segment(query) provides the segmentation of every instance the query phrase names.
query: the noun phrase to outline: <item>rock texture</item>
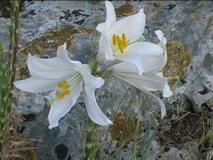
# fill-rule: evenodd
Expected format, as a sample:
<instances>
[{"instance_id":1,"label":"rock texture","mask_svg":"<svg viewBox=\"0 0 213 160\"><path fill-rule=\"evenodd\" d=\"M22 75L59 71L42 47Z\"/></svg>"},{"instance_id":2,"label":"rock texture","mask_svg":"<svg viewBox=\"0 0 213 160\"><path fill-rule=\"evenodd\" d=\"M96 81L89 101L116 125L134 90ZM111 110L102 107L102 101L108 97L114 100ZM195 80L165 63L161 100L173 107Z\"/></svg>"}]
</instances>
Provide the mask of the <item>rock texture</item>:
<instances>
[{"instance_id":1,"label":"rock texture","mask_svg":"<svg viewBox=\"0 0 213 160\"><path fill-rule=\"evenodd\" d=\"M147 41L156 42L157 38L154 34L155 30L159 29L163 31L167 39L173 41L179 41L184 45L184 50L191 55L191 64L186 69L186 74L173 88L174 95L164 101L168 111L168 116L162 123L156 115L156 111L159 111L158 105L151 99L132 87L112 77L107 78L107 82L102 89L97 92L98 102L103 110L112 119L116 112L130 112L130 116L137 116L142 122L142 126L144 133L138 137L138 157L142 159L154 159L157 155L159 159L164 159L170 157L177 160L182 158L190 160L213 156L211 152L205 152L205 154L200 153L207 148L197 147L199 139L208 132L211 131L213 112L212 100L213 94L213 16L213 1L144 1L140 2L132 1L112 1L116 9L116 13L119 19L125 16L133 14L143 8L146 15L146 27L144 35ZM17 79L29 77L29 73L25 63L28 53L45 58L54 57L57 47L65 42L68 44L68 50L72 53L71 58L86 63L90 61L92 56L97 53L97 45L99 36L95 29L96 25L105 21L105 6L103 1L98 2L92 1L26 1L23 5L19 20L20 22L20 28L19 33L20 37L20 50L17 54L18 59L17 64ZM49 110L49 106L44 106L44 99L42 99L40 94L26 98L27 94L21 94L16 103L21 113L26 114L32 113L36 116L33 121L29 121L21 123L26 127L22 133L28 137L42 139L43 143L37 144L38 148L37 152L39 160L58 159L77 160L81 158L85 139L85 126L84 122L88 119L81 97L72 109L60 122L60 126L49 131L48 127L47 116ZM131 158L131 148L134 144L133 142L122 148L121 152L115 153L118 141L112 141L106 127L101 127L98 133L101 148L100 157L106 159L117 159L119 155L125 159ZM7 36L10 19L2 17L0 19L0 38L3 42L6 52L9 44ZM189 135L194 125L197 129L197 135ZM184 136L184 126L189 128L189 132ZM141 97L147 101L142 105ZM199 119L199 125L192 124ZM162 149L164 150L162 154L158 155ZM137 101L130 101L137 98ZM210 148L213 144L208 144ZM109 154L105 153L107 149Z\"/></svg>"}]
</instances>

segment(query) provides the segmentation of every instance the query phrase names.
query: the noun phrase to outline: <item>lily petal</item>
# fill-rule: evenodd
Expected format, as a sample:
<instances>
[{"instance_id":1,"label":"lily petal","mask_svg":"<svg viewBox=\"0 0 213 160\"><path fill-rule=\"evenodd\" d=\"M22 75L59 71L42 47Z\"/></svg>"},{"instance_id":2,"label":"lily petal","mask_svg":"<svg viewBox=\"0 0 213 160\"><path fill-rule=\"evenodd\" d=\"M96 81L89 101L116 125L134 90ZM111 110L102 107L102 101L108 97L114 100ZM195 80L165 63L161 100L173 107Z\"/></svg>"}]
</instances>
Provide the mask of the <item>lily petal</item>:
<instances>
[{"instance_id":1,"label":"lily petal","mask_svg":"<svg viewBox=\"0 0 213 160\"><path fill-rule=\"evenodd\" d=\"M164 104L161 100L161 99L157 97L157 96L150 92L145 89L143 89L142 92L152 97L156 100L157 100L158 104L159 103L161 110L161 118L163 118L166 114L166 109Z\"/></svg>"},{"instance_id":2,"label":"lily petal","mask_svg":"<svg viewBox=\"0 0 213 160\"><path fill-rule=\"evenodd\" d=\"M166 46L167 40L164 36L163 32L159 30L155 31L155 33L160 41L161 42L157 45L161 47L164 53L165 54L150 56L144 56L144 61L143 59L144 65L144 73L156 73L163 69L163 68L166 64L167 60L167 50Z\"/></svg>"},{"instance_id":3,"label":"lily petal","mask_svg":"<svg viewBox=\"0 0 213 160\"><path fill-rule=\"evenodd\" d=\"M156 73L162 70L166 63L167 59L166 57L168 56L165 54L161 54L163 55L146 56L143 57L144 69L144 73Z\"/></svg>"},{"instance_id":4,"label":"lily petal","mask_svg":"<svg viewBox=\"0 0 213 160\"><path fill-rule=\"evenodd\" d=\"M106 22L104 23L99 24L96 28L97 31L101 33L101 36L99 42L99 49L98 53L97 58L99 62L105 59L106 60L115 60L111 46L112 48L112 38L114 34L120 36L124 33L128 42L130 43L134 42L139 39L142 35L144 31L145 25L145 14L143 13L143 9L141 9L138 13L131 16L129 16L120 20L116 22L116 18L114 8L111 2L107 1L105 1L107 15L106 13Z\"/></svg>"},{"instance_id":5,"label":"lily petal","mask_svg":"<svg viewBox=\"0 0 213 160\"><path fill-rule=\"evenodd\" d=\"M166 114L166 109L164 103L155 95L146 89L148 87L143 87L140 85L139 87L138 84L138 82L137 81L129 79L130 78L125 78L115 75L117 77L134 86L137 88L139 88L142 92L147 94L151 96L157 100L161 108L161 117L163 118ZM143 82L139 83L139 84L143 84ZM136 82L137 82L136 84L135 82ZM148 89L150 89L149 87Z\"/></svg>"},{"instance_id":6,"label":"lily petal","mask_svg":"<svg viewBox=\"0 0 213 160\"><path fill-rule=\"evenodd\" d=\"M120 62L122 63L115 64L115 65L111 67L113 72L111 73L115 73L121 75L119 74L123 75L121 74L125 75L132 74L136 74L137 72L137 67L134 65L130 63L124 62Z\"/></svg>"},{"instance_id":7,"label":"lily petal","mask_svg":"<svg viewBox=\"0 0 213 160\"><path fill-rule=\"evenodd\" d=\"M145 14L143 13L143 9L141 9L138 13L124 18L120 20L113 24L107 34L108 38L111 39L114 33L115 34L121 36L123 32L124 33L125 33L127 40L129 40L130 43L139 39L142 35L144 31L145 25Z\"/></svg>"},{"instance_id":8,"label":"lily petal","mask_svg":"<svg viewBox=\"0 0 213 160\"><path fill-rule=\"evenodd\" d=\"M103 23L99 24L96 28L97 31L101 33L99 41L99 48L97 56L97 61L102 62L100 61L107 60L111 60L116 59L113 56L113 54L110 44L109 40L107 38L105 33L106 29L106 23Z\"/></svg>"},{"instance_id":9,"label":"lily petal","mask_svg":"<svg viewBox=\"0 0 213 160\"><path fill-rule=\"evenodd\" d=\"M87 112L91 120L96 123L103 126L107 125L112 124L112 121L107 118L105 114L101 111L96 101L95 95L94 94L94 90L85 90L83 91L84 101L86 106Z\"/></svg>"},{"instance_id":10,"label":"lily petal","mask_svg":"<svg viewBox=\"0 0 213 160\"><path fill-rule=\"evenodd\" d=\"M58 79L43 79L32 77L27 79L14 82L13 84L19 89L27 92L36 93L44 92L54 90L56 85L59 81Z\"/></svg>"},{"instance_id":11,"label":"lily petal","mask_svg":"<svg viewBox=\"0 0 213 160\"><path fill-rule=\"evenodd\" d=\"M135 43L131 45L128 46L125 51L125 54L137 54L139 56L143 56L145 55L150 56L155 55L159 55L163 54L163 49L157 45L153 43L147 42L139 42ZM121 53L120 55L122 55Z\"/></svg>"},{"instance_id":12,"label":"lily petal","mask_svg":"<svg viewBox=\"0 0 213 160\"><path fill-rule=\"evenodd\" d=\"M103 60L114 60L115 58L114 59L113 54L109 41L108 43L108 39L107 39L105 34L101 34L99 42L99 48L97 56L97 59L99 62Z\"/></svg>"},{"instance_id":13,"label":"lily petal","mask_svg":"<svg viewBox=\"0 0 213 160\"><path fill-rule=\"evenodd\" d=\"M140 75L141 75L143 71L145 66L144 65L144 56L148 56L159 55L163 54L163 52L162 48L155 44L146 42L139 42L131 45L126 49L124 54L118 54L115 56L119 59L124 61L135 65L138 69L139 76Z\"/></svg>"},{"instance_id":14,"label":"lily petal","mask_svg":"<svg viewBox=\"0 0 213 160\"><path fill-rule=\"evenodd\" d=\"M68 51L66 50L66 46L67 46L65 42L63 45L58 47L57 52L57 57L58 57L62 58L64 62L66 62L71 65L72 63L72 66L78 65L82 63L78 61L76 61L70 60L70 59L68 55Z\"/></svg>"},{"instance_id":15,"label":"lily petal","mask_svg":"<svg viewBox=\"0 0 213 160\"><path fill-rule=\"evenodd\" d=\"M172 91L170 89L166 78L164 78L162 73L143 73L141 76L137 74L136 68L134 65L126 63L127 62L122 62L118 64L117 64L112 67L111 67L113 75L130 84L134 86L142 91L147 94L150 95L155 98L158 102L161 108L161 116L164 117L166 113L166 110L164 105L162 101L156 96L149 91L157 91L159 90L163 92L163 96L166 97L168 97L172 95Z\"/></svg>"},{"instance_id":16,"label":"lily petal","mask_svg":"<svg viewBox=\"0 0 213 160\"><path fill-rule=\"evenodd\" d=\"M78 70L81 74L83 76L84 82L84 89L83 93L84 97L84 100L88 114L91 120L100 125L107 125L112 123L103 113L100 109L98 105L97 104L95 97L94 92L96 88L100 88L104 83L104 81L102 78L98 77L98 78L93 76L88 72L87 67L89 66L85 65L83 67L79 67Z\"/></svg>"},{"instance_id":17,"label":"lily petal","mask_svg":"<svg viewBox=\"0 0 213 160\"><path fill-rule=\"evenodd\" d=\"M66 63L63 58L56 57L48 59L44 59L33 56L32 57L29 53L28 58L28 60L27 61L29 70L32 76L35 77L50 79L59 79L58 77L62 78L61 79L71 76L75 73L74 72L72 69L73 68L71 63L69 62Z\"/></svg>"},{"instance_id":18,"label":"lily petal","mask_svg":"<svg viewBox=\"0 0 213 160\"><path fill-rule=\"evenodd\" d=\"M159 90L163 91L163 96L167 97L172 95L172 93L167 83L167 82L166 78L158 76L159 75L154 74L148 75L144 75L140 76L130 70L125 73L124 70L120 72L118 72L118 68L117 67L113 68L114 67L113 65L112 70L115 72L112 72L113 75L130 84L141 90L143 92L151 96L157 100L161 108L161 115L162 119L164 117L166 113L166 109L162 101L155 95L150 92L151 91L155 91ZM123 63L122 65L124 65Z\"/></svg>"},{"instance_id":19,"label":"lily petal","mask_svg":"<svg viewBox=\"0 0 213 160\"><path fill-rule=\"evenodd\" d=\"M76 71L80 72L83 77L85 85L86 90L92 89L91 90L98 88L99 88L104 84L104 80L102 78L98 77L99 78L92 76L94 75L91 75L87 69L88 67L89 69L89 66L85 64L86 65L84 65L81 67L76 68Z\"/></svg>"},{"instance_id":20,"label":"lily petal","mask_svg":"<svg viewBox=\"0 0 213 160\"><path fill-rule=\"evenodd\" d=\"M71 87L71 91L70 95L68 95L61 100L56 100L51 106L50 111L48 116L48 120L50 124L49 127L49 129L51 129L58 126L58 122L61 118L67 114L76 102L82 90L82 85L83 81L84 80L80 81L75 85ZM51 101L52 100L55 98L55 91L52 91L46 98Z\"/></svg>"},{"instance_id":21,"label":"lily petal","mask_svg":"<svg viewBox=\"0 0 213 160\"><path fill-rule=\"evenodd\" d=\"M173 95L173 93L170 88L168 84L167 80L166 78L166 82L163 90L163 96L165 97L169 97ZM163 74L164 73L160 72L156 74L159 75L157 76L164 78L163 75Z\"/></svg>"},{"instance_id":22,"label":"lily petal","mask_svg":"<svg viewBox=\"0 0 213 160\"><path fill-rule=\"evenodd\" d=\"M169 88L167 81L167 79L163 77L158 76L155 74L144 74L141 76L137 75L139 74L130 73L132 74L122 73L117 72L116 74L114 71L113 75L119 78L132 85L141 90L144 89L148 90L149 91L162 91L164 96L168 97L172 95L172 93Z\"/></svg>"},{"instance_id":23,"label":"lily petal","mask_svg":"<svg viewBox=\"0 0 213 160\"><path fill-rule=\"evenodd\" d=\"M161 30L157 30L156 32L155 30L155 33L160 41L159 45L164 51L165 53L166 51L166 46L167 40L164 36L163 32Z\"/></svg>"},{"instance_id":24,"label":"lily petal","mask_svg":"<svg viewBox=\"0 0 213 160\"><path fill-rule=\"evenodd\" d=\"M101 33L104 34L105 34L106 27L106 23L101 23L97 25L96 30Z\"/></svg>"},{"instance_id":25,"label":"lily petal","mask_svg":"<svg viewBox=\"0 0 213 160\"><path fill-rule=\"evenodd\" d=\"M106 14L107 12L106 16L106 20L105 24L106 22L105 31L108 31L112 25L116 22L116 17L114 7L111 2L107 1L105 1L106 9Z\"/></svg>"}]
</instances>

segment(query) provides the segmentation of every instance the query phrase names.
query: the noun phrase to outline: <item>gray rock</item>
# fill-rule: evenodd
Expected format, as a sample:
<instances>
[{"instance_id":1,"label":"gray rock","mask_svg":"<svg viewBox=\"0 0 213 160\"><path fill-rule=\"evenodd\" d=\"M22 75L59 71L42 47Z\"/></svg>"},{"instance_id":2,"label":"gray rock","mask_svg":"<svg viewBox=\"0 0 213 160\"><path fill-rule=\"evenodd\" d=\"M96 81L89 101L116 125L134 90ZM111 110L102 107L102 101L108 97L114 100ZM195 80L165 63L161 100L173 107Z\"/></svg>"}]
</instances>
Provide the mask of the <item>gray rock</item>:
<instances>
[{"instance_id":1,"label":"gray rock","mask_svg":"<svg viewBox=\"0 0 213 160\"><path fill-rule=\"evenodd\" d=\"M193 160L191 159L195 160L199 160L200 158L198 154L199 151L198 150L197 143L191 141L190 143L190 141L184 144L183 145L180 149L175 147L171 147L165 154L166 155L164 155L160 158L159 159L159 160L163 160L168 158L171 159L176 159L180 160L178 159Z\"/></svg>"},{"instance_id":2,"label":"gray rock","mask_svg":"<svg viewBox=\"0 0 213 160\"><path fill-rule=\"evenodd\" d=\"M42 111L46 103L46 101L44 99L44 95L42 94L35 94L23 92L21 92L16 96L18 97L16 103L16 105L18 109L21 114L25 114L38 113Z\"/></svg>"},{"instance_id":3,"label":"gray rock","mask_svg":"<svg viewBox=\"0 0 213 160\"><path fill-rule=\"evenodd\" d=\"M213 10L211 1L206 1L203 5L197 6L199 1L150 1L136 2L112 1L116 9L125 3L134 5L133 14L143 7L147 18L146 23L146 27L144 35L147 41L156 42L157 38L154 34L154 30L161 29L168 40L178 40L182 42L186 50L192 57L191 66L187 70L185 78L173 88L174 96L165 100L166 104L167 110L171 110L176 106L177 112L172 115L170 120L177 120L183 111L188 110L192 107L195 112L201 113L203 104L212 105L211 100L213 96L213 74L212 69L213 45L213 35L212 22ZM94 4L87 1L36 1L28 2L26 1L19 19L20 23L20 48L22 49L18 54L18 62L22 61L31 50L27 50L24 57L22 51L28 47L28 41L30 44L30 48L36 47L35 53L42 57L53 57L57 47L66 41L59 36L57 45L53 45L53 39L46 39L42 43L49 46L44 50L40 44L36 43L36 39L40 41L42 36L51 29L59 29L65 26L72 26L76 31L66 40L74 44L71 53L71 58L82 62L86 64L97 51L98 34L93 31L96 25L104 21L106 12L103 1ZM44 107L44 100L40 94L33 95L29 98L27 93L21 93L17 106L21 113L36 113L35 121L22 123L26 128L23 133L28 137L43 139L43 143L38 144L38 159L44 160L65 159L81 159L83 148L85 141L85 123L88 119L81 96L76 104L66 116L60 120L59 127L49 130L47 118L49 106ZM138 148L147 159L154 159L161 149L159 143L154 136L156 132L151 129L156 129L161 123L155 111L161 111L153 99L134 89L134 88L112 77L108 77L107 82L97 93L98 103L103 111L112 119L116 112L125 111L132 116L136 116L142 120L143 128L147 130L139 138ZM188 159L196 159L200 153L195 142L188 142L179 148L174 147L170 147L161 159L168 157L174 154L174 159L179 160L182 156ZM116 149L117 141L112 142L106 127L100 127L98 134L100 140L99 145L104 149L108 148L109 153L113 153ZM7 27L10 19L0 18L0 38L3 42L6 52L9 44ZM131 148L134 144L131 143L119 153L123 158L128 159L131 155ZM101 149L100 156L106 159L113 159L112 155L107 155L105 151ZM171 122L166 123L161 130L168 131L171 127ZM83 31L82 27L90 27L91 31ZM91 39L94 45L88 45ZM120 14L118 19L122 18L124 14ZM209 152L208 156L211 157L213 153ZM18 79L28 76L24 75ZM125 13L127 15L133 13ZM143 102L143 107L140 106Z\"/></svg>"}]
</instances>

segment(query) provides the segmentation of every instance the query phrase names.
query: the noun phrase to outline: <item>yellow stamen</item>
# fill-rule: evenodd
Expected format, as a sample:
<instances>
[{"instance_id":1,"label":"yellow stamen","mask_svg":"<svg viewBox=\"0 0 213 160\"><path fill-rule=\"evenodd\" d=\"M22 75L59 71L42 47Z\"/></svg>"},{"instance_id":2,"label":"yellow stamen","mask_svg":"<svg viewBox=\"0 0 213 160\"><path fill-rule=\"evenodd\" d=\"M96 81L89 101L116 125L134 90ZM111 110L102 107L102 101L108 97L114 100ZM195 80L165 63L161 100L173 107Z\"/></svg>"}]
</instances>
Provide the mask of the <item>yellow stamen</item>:
<instances>
[{"instance_id":1,"label":"yellow stamen","mask_svg":"<svg viewBox=\"0 0 213 160\"><path fill-rule=\"evenodd\" d=\"M57 97L60 93L58 90L56 90L55 94Z\"/></svg>"},{"instance_id":2,"label":"yellow stamen","mask_svg":"<svg viewBox=\"0 0 213 160\"><path fill-rule=\"evenodd\" d=\"M123 32L122 34L122 38L123 46L126 46L127 45L126 36Z\"/></svg>"},{"instance_id":3,"label":"yellow stamen","mask_svg":"<svg viewBox=\"0 0 213 160\"><path fill-rule=\"evenodd\" d=\"M59 82L57 86L60 88L62 86L68 83L67 82L66 80L63 80Z\"/></svg>"},{"instance_id":4,"label":"yellow stamen","mask_svg":"<svg viewBox=\"0 0 213 160\"><path fill-rule=\"evenodd\" d=\"M113 36L113 45L116 45L116 37L114 33Z\"/></svg>"},{"instance_id":5,"label":"yellow stamen","mask_svg":"<svg viewBox=\"0 0 213 160\"><path fill-rule=\"evenodd\" d=\"M113 34L112 41L114 46L115 45L117 44L118 48L122 54L123 52L124 54L124 50L128 45L129 41L127 41L125 33L122 33L121 37L120 37L117 35Z\"/></svg>"},{"instance_id":6,"label":"yellow stamen","mask_svg":"<svg viewBox=\"0 0 213 160\"><path fill-rule=\"evenodd\" d=\"M56 97L60 100L64 98L65 96L70 94L70 89L69 91L70 85L71 84L68 84L66 80L63 80L61 81L57 84L58 88L55 93Z\"/></svg>"},{"instance_id":7,"label":"yellow stamen","mask_svg":"<svg viewBox=\"0 0 213 160\"><path fill-rule=\"evenodd\" d=\"M60 93L58 97L59 100L63 99L65 95L64 93Z\"/></svg>"},{"instance_id":8,"label":"yellow stamen","mask_svg":"<svg viewBox=\"0 0 213 160\"><path fill-rule=\"evenodd\" d=\"M69 84L65 84L60 87L64 89L65 89L65 90L69 88L71 86Z\"/></svg>"},{"instance_id":9,"label":"yellow stamen","mask_svg":"<svg viewBox=\"0 0 213 160\"><path fill-rule=\"evenodd\" d=\"M63 92L65 95L69 95L70 94L70 90L66 90Z\"/></svg>"},{"instance_id":10,"label":"yellow stamen","mask_svg":"<svg viewBox=\"0 0 213 160\"><path fill-rule=\"evenodd\" d=\"M118 36L116 36L117 41L119 50L121 51L122 54L123 52L124 47L123 44L122 39Z\"/></svg>"}]
</instances>

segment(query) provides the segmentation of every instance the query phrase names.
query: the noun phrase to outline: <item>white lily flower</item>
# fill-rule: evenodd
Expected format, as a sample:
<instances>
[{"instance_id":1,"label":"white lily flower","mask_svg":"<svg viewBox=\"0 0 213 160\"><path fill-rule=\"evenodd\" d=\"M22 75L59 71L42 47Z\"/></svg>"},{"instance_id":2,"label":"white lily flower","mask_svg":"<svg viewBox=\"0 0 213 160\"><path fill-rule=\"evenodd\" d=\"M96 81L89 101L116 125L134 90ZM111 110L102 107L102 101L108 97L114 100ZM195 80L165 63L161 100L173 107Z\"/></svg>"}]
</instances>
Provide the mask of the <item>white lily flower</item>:
<instances>
[{"instance_id":1,"label":"white lily flower","mask_svg":"<svg viewBox=\"0 0 213 160\"><path fill-rule=\"evenodd\" d=\"M100 109L96 101L94 93L95 89L101 87L104 83L104 79L95 77L90 74L89 67L88 65L82 64L78 61L73 61L69 59L67 50L66 49L66 44L63 45L58 47L57 53L57 57L52 58L48 59L43 59L29 55L27 61L28 67L32 77L27 79L14 82L14 85L19 89L28 92L36 93L49 91L53 90L47 97L51 105L51 108L48 116L48 120L50 124L49 127L51 129L54 127L58 126L58 122L61 118L67 114L76 102L81 92L83 92L84 101L86 106L87 112L91 120L96 123L100 125L107 125L112 123L103 113Z\"/></svg>"},{"instance_id":2,"label":"white lily flower","mask_svg":"<svg viewBox=\"0 0 213 160\"><path fill-rule=\"evenodd\" d=\"M135 65L138 69L138 73L141 75L143 71L143 55L162 55L163 51L160 46L152 43L147 42L143 42L140 40L144 37L142 36L145 26L145 16L142 8L138 13L124 18L116 22L115 10L111 2L105 0L106 10L106 19L105 23L99 24L95 29L101 33L99 44L99 49L97 57L98 61L107 60L111 60L118 59Z\"/></svg>"},{"instance_id":3,"label":"white lily flower","mask_svg":"<svg viewBox=\"0 0 213 160\"><path fill-rule=\"evenodd\" d=\"M117 77L130 84L134 86L142 91L147 94L153 97L159 102L161 109L161 116L164 117L166 113L166 110L164 105L162 101L156 96L152 93L149 91L162 91L164 97L168 97L172 95L172 90L171 92L169 85L168 87L167 79L163 77L158 73L144 73L140 76L137 72L137 68L133 65L125 62L121 62L121 63L115 65L111 68L112 70L112 74L116 77Z\"/></svg>"},{"instance_id":4,"label":"white lily flower","mask_svg":"<svg viewBox=\"0 0 213 160\"><path fill-rule=\"evenodd\" d=\"M146 55L142 57L144 57L143 60L143 66L144 68L143 73L156 73L162 70L165 65L166 65L167 59L167 50L166 46L167 40L164 36L163 32L161 30L157 30L156 32L155 30L155 33L160 41L158 45L158 46L162 48L163 52L163 54L159 55Z\"/></svg>"},{"instance_id":5,"label":"white lily flower","mask_svg":"<svg viewBox=\"0 0 213 160\"><path fill-rule=\"evenodd\" d=\"M162 91L164 97L168 97L172 95L172 92L169 87L167 81L167 79L156 73L144 73L140 76L137 72L137 68L133 65L125 62L121 62L121 63L115 65L111 68L112 70L112 74L117 77L128 83L132 85L149 95L154 97L159 103L161 108L161 116L164 117L166 113L166 110L164 105L162 101L156 96L152 93L149 91Z\"/></svg>"},{"instance_id":6,"label":"white lily flower","mask_svg":"<svg viewBox=\"0 0 213 160\"><path fill-rule=\"evenodd\" d=\"M159 102L161 109L161 117L164 117L166 114L166 109L164 104L163 103L157 96L150 92L151 91L162 91L164 97L168 97L172 95L173 94L168 84L167 79L163 77L162 73L160 71L164 66L165 65L167 60L166 47L166 39L163 34L160 30L159 30L155 32L157 35L160 41L159 46L164 50L164 54L163 55L155 56L144 56L143 63L144 61L144 68L143 73L142 75L138 75L136 66L133 65L129 63L123 62L122 62L111 67L113 75L132 85L141 90L145 93L153 97Z\"/></svg>"}]
</instances>

